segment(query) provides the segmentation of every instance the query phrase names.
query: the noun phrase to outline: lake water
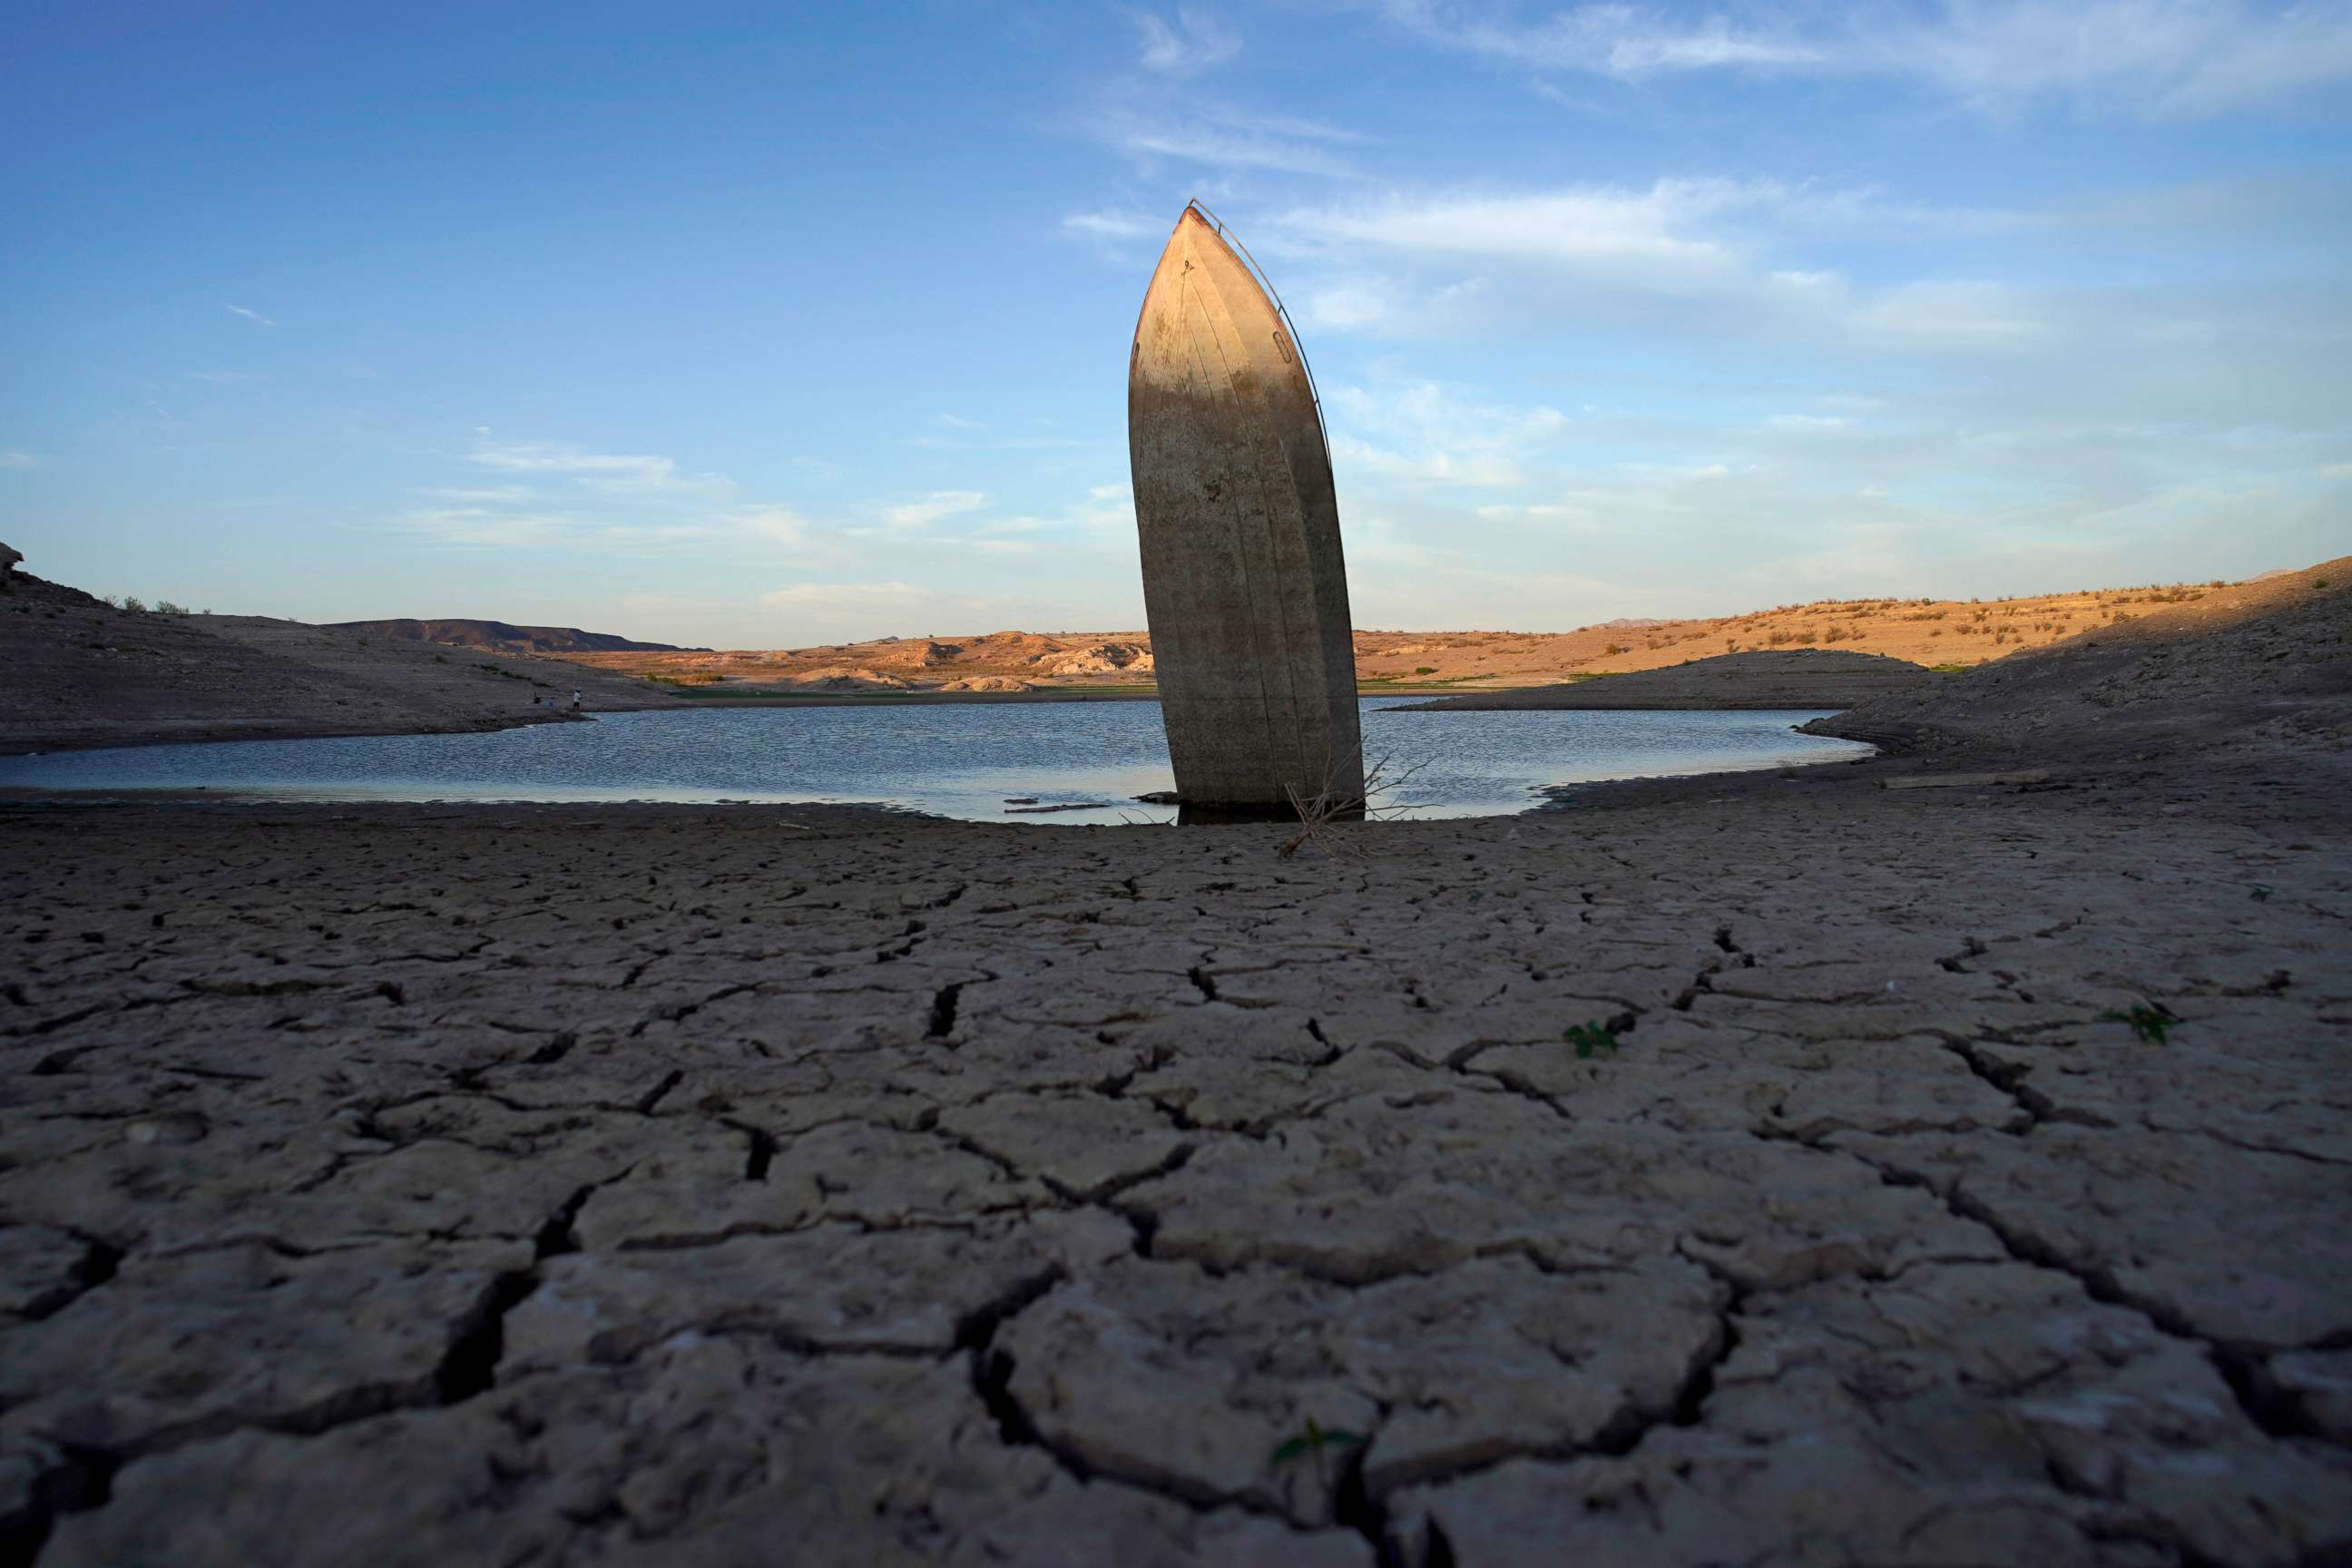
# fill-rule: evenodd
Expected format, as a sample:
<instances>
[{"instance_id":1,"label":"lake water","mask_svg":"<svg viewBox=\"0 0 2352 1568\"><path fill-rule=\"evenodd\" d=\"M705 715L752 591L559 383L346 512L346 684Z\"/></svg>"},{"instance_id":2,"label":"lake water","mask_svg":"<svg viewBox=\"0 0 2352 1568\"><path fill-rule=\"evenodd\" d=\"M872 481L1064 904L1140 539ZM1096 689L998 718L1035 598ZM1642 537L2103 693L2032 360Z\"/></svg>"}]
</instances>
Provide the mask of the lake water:
<instances>
[{"instance_id":1,"label":"lake water","mask_svg":"<svg viewBox=\"0 0 2352 1568\"><path fill-rule=\"evenodd\" d=\"M885 805L967 819L1027 823L1170 821L1173 808L1137 805L1132 796L1173 788L1158 702L1139 700L672 710L600 714L593 723L541 725L488 733L240 742L110 749L0 759L0 789L215 792L276 800L850 803ZM1418 767L1407 783L1373 804L1412 806L1411 816L1496 816L1545 804L1544 789L1592 781L1751 769L1868 755L1868 746L1792 732L1815 711L1678 712L1396 712L1389 698L1366 700L1363 727L1367 760L1388 757L1390 774ZM1007 814L1009 797L1033 797L1043 805L1108 802L1105 808L1045 815Z\"/></svg>"}]
</instances>

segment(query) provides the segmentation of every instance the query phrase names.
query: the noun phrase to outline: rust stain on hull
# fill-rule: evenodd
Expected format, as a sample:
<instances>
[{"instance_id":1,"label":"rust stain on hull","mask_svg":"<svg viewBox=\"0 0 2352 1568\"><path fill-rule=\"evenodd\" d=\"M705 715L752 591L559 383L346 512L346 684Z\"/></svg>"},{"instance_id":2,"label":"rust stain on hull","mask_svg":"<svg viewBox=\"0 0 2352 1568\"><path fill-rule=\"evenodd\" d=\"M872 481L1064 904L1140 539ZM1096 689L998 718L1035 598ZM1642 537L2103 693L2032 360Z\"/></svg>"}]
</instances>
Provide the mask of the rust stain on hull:
<instances>
[{"instance_id":1,"label":"rust stain on hull","mask_svg":"<svg viewBox=\"0 0 2352 1568\"><path fill-rule=\"evenodd\" d=\"M1131 354L1129 401L1130 456L1146 603L1178 794L1189 806L1281 806L1288 788L1355 799L1362 794L1362 766L1349 610L1330 460L1310 380L1285 319L1249 266L1196 206L1188 206L1171 236L1145 295Z\"/></svg>"}]
</instances>

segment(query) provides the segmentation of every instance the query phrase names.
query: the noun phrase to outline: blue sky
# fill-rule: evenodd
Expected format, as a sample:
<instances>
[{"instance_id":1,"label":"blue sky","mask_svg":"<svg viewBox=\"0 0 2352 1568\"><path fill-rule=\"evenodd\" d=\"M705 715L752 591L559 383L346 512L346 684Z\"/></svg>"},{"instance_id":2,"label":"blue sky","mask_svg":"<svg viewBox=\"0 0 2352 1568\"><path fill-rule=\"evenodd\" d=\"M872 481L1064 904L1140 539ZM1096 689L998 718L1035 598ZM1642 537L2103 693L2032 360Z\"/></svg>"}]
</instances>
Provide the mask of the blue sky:
<instances>
[{"instance_id":1,"label":"blue sky","mask_svg":"<svg viewBox=\"0 0 2352 1568\"><path fill-rule=\"evenodd\" d=\"M1188 195L1202 197L1249 243L1290 303L1325 391L1359 626L1565 628L1621 615L1715 614L1825 595L2024 593L2127 581L2242 576L2352 549L2352 2L1981 0L1924 5L1339 3L1223 6L16 3L0 52L0 532L42 574L102 591L309 619L473 614L722 646L784 646L889 633L1141 626L1123 420L1128 337L1157 250Z\"/></svg>"}]
</instances>

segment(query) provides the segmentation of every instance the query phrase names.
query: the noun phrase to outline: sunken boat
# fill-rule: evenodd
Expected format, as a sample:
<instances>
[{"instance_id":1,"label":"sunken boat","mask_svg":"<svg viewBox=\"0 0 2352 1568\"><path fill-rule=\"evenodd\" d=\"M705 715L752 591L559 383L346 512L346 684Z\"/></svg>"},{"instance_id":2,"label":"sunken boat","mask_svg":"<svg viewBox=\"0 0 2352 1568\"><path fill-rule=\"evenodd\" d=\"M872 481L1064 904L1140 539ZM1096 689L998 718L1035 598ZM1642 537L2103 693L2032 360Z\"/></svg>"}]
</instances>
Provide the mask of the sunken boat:
<instances>
[{"instance_id":1,"label":"sunken boat","mask_svg":"<svg viewBox=\"0 0 2352 1568\"><path fill-rule=\"evenodd\" d=\"M1130 359L1128 429L1146 605L1177 794L1191 814L1278 815L1298 802L1360 807L1364 784L1349 605L1329 451L1317 392L1288 315L1245 250L1196 202L1177 221L1144 297Z\"/></svg>"}]
</instances>

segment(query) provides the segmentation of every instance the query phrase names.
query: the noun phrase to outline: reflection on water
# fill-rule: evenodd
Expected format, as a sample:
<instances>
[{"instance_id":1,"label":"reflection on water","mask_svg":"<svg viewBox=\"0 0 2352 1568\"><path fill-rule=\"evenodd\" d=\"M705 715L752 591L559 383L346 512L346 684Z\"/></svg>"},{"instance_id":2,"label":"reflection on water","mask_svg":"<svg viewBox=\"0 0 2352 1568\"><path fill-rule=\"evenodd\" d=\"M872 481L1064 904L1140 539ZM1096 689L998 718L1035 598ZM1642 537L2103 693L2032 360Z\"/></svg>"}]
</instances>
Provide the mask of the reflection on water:
<instances>
[{"instance_id":1,"label":"reflection on water","mask_svg":"<svg viewBox=\"0 0 2352 1568\"><path fill-rule=\"evenodd\" d=\"M536 726L483 734L344 738L152 746L0 759L0 789L209 790L280 800L819 802L887 805L961 818L1018 823L1169 822L1173 807L1136 804L1134 796L1172 789L1159 706L1151 700L750 709L604 714L592 723ZM1544 787L1600 780L1748 769L1864 755L1867 746L1791 732L1813 712L1392 712L1366 701L1363 724L1367 760L1389 759L1388 776L1412 776L1377 805L1411 805L1412 817L1506 814L1540 804Z\"/></svg>"}]
</instances>

